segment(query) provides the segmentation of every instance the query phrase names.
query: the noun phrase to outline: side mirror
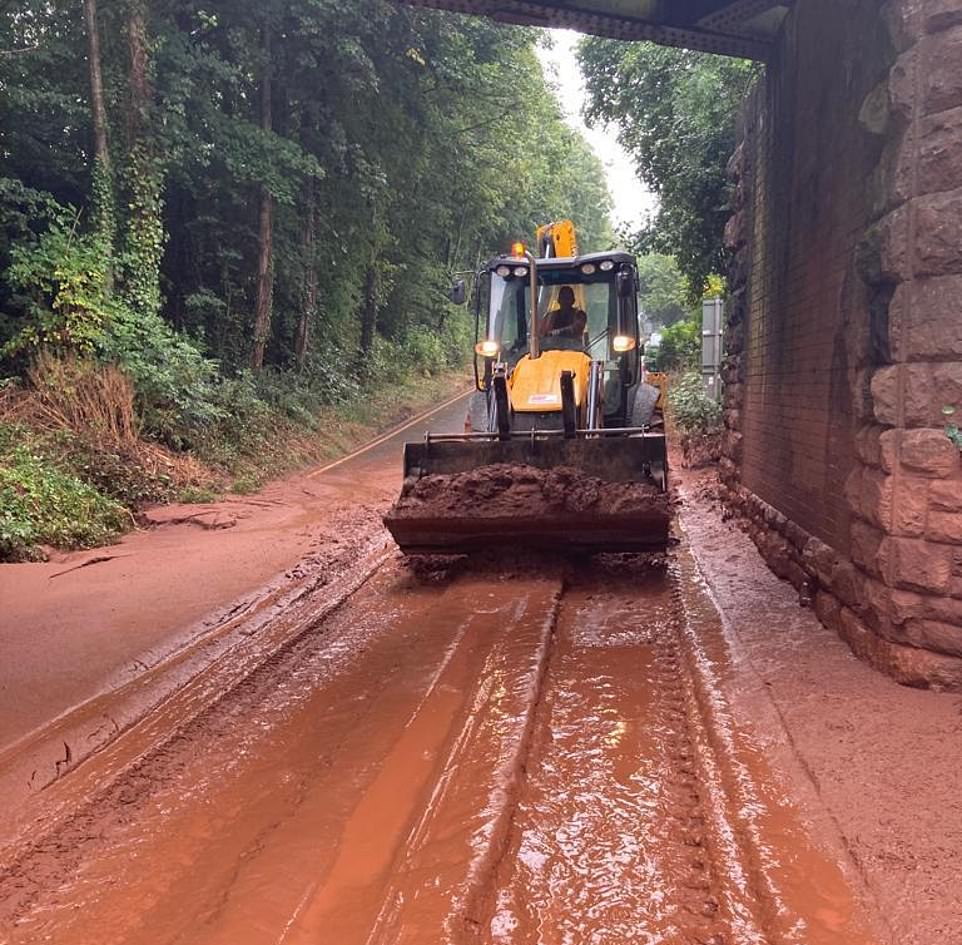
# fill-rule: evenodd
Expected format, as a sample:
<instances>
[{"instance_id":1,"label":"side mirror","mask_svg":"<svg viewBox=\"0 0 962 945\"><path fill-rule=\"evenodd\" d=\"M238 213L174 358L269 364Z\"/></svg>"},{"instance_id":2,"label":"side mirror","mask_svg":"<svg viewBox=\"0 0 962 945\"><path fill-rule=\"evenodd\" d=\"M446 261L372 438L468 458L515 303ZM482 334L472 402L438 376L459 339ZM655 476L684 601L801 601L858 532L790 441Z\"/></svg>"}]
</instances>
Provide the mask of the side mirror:
<instances>
[{"instance_id":1,"label":"side mirror","mask_svg":"<svg viewBox=\"0 0 962 945\"><path fill-rule=\"evenodd\" d=\"M620 298L625 299L631 298L635 293L635 285L633 277L630 271L623 270L618 273L617 284L618 282L618 294Z\"/></svg>"},{"instance_id":2,"label":"side mirror","mask_svg":"<svg viewBox=\"0 0 962 945\"><path fill-rule=\"evenodd\" d=\"M463 279L458 279L451 287L449 294L450 301L456 305L461 305L465 304L467 297L465 282Z\"/></svg>"}]
</instances>

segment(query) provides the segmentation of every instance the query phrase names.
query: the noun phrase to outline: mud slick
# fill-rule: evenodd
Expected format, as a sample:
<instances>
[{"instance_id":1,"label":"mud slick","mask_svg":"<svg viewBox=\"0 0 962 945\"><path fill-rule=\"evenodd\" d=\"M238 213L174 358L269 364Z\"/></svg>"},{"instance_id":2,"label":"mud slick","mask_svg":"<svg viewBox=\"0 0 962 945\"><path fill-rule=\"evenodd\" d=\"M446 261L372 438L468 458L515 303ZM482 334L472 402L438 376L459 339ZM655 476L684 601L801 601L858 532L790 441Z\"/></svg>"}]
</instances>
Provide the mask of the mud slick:
<instances>
[{"instance_id":1,"label":"mud slick","mask_svg":"<svg viewBox=\"0 0 962 945\"><path fill-rule=\"evenodd\" d=\"M497 464L450 475L429 475L405 483L401 496L383 520L401 548L410 553L453 553L483 549L528 547L553 550L622 551L658 549L667 544L671 514L671 498L652 484L643 482L608 482L566 466L549 470L526 465Z\"/></svg>"}]
</instances>

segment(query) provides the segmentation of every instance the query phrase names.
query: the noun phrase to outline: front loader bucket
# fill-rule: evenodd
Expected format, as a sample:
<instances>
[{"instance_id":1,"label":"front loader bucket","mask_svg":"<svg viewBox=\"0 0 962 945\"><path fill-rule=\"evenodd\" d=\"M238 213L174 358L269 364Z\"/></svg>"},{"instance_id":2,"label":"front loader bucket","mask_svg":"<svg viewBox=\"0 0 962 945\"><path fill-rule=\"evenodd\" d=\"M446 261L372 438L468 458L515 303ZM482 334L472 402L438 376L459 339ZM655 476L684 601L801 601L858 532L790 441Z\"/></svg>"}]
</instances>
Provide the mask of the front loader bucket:
<instances>
[{"instance_id":1,"label":"front loader bucket","mask_svg":"<svg viewBox=\"0 0 962 945\"><path fill-rule=\"evenodd\" d=\"M439 438L405 445L404 460L405 481L401 496L384 519L398 546L407 554L455 554L487 549L533 548L556 551L607 552L658 550L664 548L669 538L670 519L665 438L659 434L618 435L580 435L576 438L519 436L505 440L481 437Z\"/></svg>"}]
</instances>

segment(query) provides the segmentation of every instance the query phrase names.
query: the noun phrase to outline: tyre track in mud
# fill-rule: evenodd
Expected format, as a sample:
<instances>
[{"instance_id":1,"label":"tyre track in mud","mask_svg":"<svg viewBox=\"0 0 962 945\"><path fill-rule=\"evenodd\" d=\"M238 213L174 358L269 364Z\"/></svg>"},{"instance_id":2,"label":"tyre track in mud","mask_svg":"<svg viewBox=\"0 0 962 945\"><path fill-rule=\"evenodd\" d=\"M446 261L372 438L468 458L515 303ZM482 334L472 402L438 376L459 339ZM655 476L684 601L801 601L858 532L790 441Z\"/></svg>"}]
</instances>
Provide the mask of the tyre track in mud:
<instances>
[{"instance_id":1,"label":"tyre track in mud","mask_svg":"<svg viewBox=\"0 0 962 945\"><path fill-rule=\"evenodd\" d=\"M871 945L855 895L782 816L776 827L791 850L764 832L764 811L784 799L754 789L753 777L726 748L734 737L712 690L711 673L722 658L707 651L694 623L707 623L690 570L619 558L588 566L541 559L466 563L421 576L392 561L337 609L104 784L91 762L56 787L80 800L72 814L8 856L0 878L0 942L238 945L418 945L424 943L503 945L636 945Z\"/></svg>"}]
</instances>

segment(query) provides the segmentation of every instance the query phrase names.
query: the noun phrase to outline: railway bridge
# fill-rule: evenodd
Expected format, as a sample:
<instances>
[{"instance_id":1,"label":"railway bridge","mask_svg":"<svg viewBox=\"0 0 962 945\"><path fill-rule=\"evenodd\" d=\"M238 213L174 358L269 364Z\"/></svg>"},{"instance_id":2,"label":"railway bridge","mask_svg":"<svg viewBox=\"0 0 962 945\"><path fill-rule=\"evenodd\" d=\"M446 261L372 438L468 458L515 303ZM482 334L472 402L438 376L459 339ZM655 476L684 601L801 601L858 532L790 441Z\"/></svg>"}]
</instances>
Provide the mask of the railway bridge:
<instances>
[{"instance_id":1,"label":"railway bridge","mask_svg":"<svg viewBox=\"0 0 962 945\"><path fill-rule=\"evenodd\" d=\"M755 540L777 572L814 596L820 618L839 632L860 656L908 684L962 687L962 468L956 427L962 416L962 11L957 0L584 0L575 3L528 0L412 0L423 5L483 15L508 23L563 27L625 40L642 40L764 61L766 70L741 115L740 142L730 165L736 199L725 239L732 252L726 332L724 482L732 505L749 520Z\"/></svg>"}]
</instances>

